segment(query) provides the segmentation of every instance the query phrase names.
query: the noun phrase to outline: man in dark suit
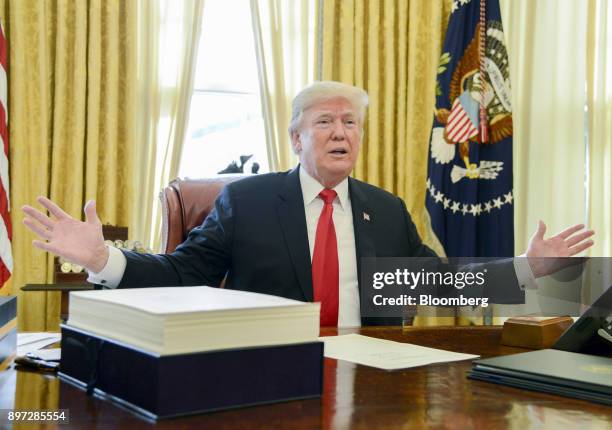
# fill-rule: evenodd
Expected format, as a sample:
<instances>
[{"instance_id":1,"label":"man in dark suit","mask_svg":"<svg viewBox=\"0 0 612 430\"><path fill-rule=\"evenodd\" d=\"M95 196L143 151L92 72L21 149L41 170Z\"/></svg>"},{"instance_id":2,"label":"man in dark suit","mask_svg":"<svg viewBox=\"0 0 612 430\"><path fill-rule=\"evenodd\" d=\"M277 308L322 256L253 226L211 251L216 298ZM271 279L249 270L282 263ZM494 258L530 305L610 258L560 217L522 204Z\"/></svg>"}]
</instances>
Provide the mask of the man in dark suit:
<instances>
[{"instance_id":1,"label":"man in dark suit","mask_svg":"<svg viewBox=\"0 0 612 430\"><path fill-rule=\"evenodd\" d=\"M205 285L219 285L229 268L226 287L254 291L308 301L313 301L311 258L302 190L300 184L300 166L288 172L268 174L234 182L225 187L215 204L215 209L200 227L195 228L173 254L161 256L125 252L128 263L120 286ZM348 182L356 255L363 257L423 256L436 256L429 248L422 244L402 200L395 196L363 182L350 178ZM164 271L153 270L159 265L163 265ZM359 268L359 259L355 262Z\"/></svg>"},{"instance_id":2,"label":"man in dark suit","mask_svg":"<svg viewBox=\"0 0 612 430\"><path fill-rule=\"evenodd\" d=\"M45 240L33 242L36 247L59 255L83 266L90 272L90 281L110 287L142 287L180 285L218 285L227 274L226 287L277 295L300 300L322 302L322 325L356 326L361 323L359 301L359 268L361 257L434 257L434 252L423 244L402 200L381 189L349 177L359 153L368 98L362 89L336 82L318 82L306 88L295 97L289 131L293 148L300 160L300 165L290 172L267 174L238 181L227 186L216 201L215 208L202 225L191 232L185 242L170 255L143 255L104 246L100 222L95 211L95 202L91 201L85 206L86 222L80 222L69 216L48 199L39 198L39 202L53 214L51 218L28 206L23 209L27 216L23 223ZM546 241L543 237L545 228L542 223L531 241L527 256L567 256L576 254L592 245L588 238L593 231L582 231L583 225L574 226Z\"/></svg>"}]
</instances>

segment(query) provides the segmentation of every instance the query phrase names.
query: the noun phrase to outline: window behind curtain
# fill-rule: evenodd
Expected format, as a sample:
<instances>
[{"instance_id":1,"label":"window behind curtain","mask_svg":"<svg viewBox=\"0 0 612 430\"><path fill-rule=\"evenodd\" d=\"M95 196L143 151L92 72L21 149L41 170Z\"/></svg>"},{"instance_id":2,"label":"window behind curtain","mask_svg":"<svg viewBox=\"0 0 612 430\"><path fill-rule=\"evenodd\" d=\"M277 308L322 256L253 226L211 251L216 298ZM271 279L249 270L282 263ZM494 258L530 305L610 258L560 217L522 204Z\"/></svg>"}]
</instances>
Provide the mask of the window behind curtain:
<instances>
[{"instance_id":1,"label":"window behind curtain","mask_svg":"<svg viewBox=\"0 0 612 430\"><path fill-rule=\"evenodd\" d=\"M245 173L250 172L254 161L260 165L259 173L269 172L266 150L264 126L261 109L258 76L252 28L251 12L248 1L205 0L202 27L188 126L179 169L179 176L193 178L214 176L232 161L240 162L240 155L254 155L245 165Z\"/></svg>"}]
</instances>

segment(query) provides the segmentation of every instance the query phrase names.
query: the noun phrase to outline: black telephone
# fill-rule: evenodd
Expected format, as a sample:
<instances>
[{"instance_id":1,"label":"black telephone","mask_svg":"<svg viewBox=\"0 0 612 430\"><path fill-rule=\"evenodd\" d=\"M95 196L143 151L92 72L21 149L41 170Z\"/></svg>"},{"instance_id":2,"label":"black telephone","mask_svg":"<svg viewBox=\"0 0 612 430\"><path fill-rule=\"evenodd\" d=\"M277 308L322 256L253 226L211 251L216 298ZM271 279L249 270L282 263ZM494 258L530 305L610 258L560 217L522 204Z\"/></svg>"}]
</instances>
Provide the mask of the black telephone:
<instances>
[{"instance_id":1,"label":"black telephone","mask_svg":"<svg viewBox=\"0 0 612 430\"><path fill-rule=\"evenodd\" d=\"M605 318L603 326L598 330L598 334L603 338L609 342L612 343L612 315L611 315L606 318Z\"/></svg>"},{"instance_id":2,"label":"black telephone","mask_svg":"<svg viewBox=\"0 0 612 430\"><path fill-rule=\"evenodd\" d=\"M605 355L612 355L612 287L609 287L578 320L566 330L552 347L554 349L575 352L580 352Z\"/></svg>"}]
</instances>

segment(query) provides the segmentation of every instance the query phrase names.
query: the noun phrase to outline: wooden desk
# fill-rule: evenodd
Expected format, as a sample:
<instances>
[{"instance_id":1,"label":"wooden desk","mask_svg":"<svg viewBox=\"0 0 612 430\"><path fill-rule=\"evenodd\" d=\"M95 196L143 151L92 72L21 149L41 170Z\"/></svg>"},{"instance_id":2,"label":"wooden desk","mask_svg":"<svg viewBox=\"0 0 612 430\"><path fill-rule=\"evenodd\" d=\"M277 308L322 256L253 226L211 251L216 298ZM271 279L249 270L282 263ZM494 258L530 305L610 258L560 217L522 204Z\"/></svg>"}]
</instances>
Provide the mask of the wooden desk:
<instances>
[{"instance_id":1,"label":"wooden desk","mask_svg":"<svg viewBox=\"0 0 612 430\"><path fill-rule=\"evenodd\" d=\"M214 429L318 429L380 429L393 428L416 429L479 429L584 428L595 429L612 427L612 408L588 402L469 380L465 376L470 366L469 362L443 364L392 372L326 359L326 373L336 377L326 377L323 398L220 412L164 421L151 424L109 403L87 396L81 391L54 378L35 373L10 370L0 373L0 408L17 409L69 409L70 425L56 428L124 428L132 430L149 428ZM366 335L489 357L525 351L521 349L500 346L501 327L411 328L365 328L358 331ZM326 330L323 335L335 335L337 330ZM340 334L350 333L356 330L341 330Z\"/></svg>"}]
</instances>

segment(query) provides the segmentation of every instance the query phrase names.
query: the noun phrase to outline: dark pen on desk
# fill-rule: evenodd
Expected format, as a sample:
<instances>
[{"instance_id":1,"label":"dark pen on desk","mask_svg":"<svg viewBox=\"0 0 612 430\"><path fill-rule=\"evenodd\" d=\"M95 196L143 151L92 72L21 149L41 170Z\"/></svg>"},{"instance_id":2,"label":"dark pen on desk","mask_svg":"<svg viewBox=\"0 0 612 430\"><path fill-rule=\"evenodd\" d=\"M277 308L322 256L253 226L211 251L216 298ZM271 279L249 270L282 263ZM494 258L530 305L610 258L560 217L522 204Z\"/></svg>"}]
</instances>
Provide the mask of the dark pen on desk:
<instances>
[{"instance_id":1,"label":"dark pen on desk","mask_svg":"<svg viewBox=\"0 0 612 430\"><path fill-rule=\"evenodd\" d=\"M53 361L47 361L40 358L33 354L29 353L24 356L19 356L15 358L15 364L22 366L39 370L53 372L58 370L60 363Z\"/></svg>"}]
</instances>

